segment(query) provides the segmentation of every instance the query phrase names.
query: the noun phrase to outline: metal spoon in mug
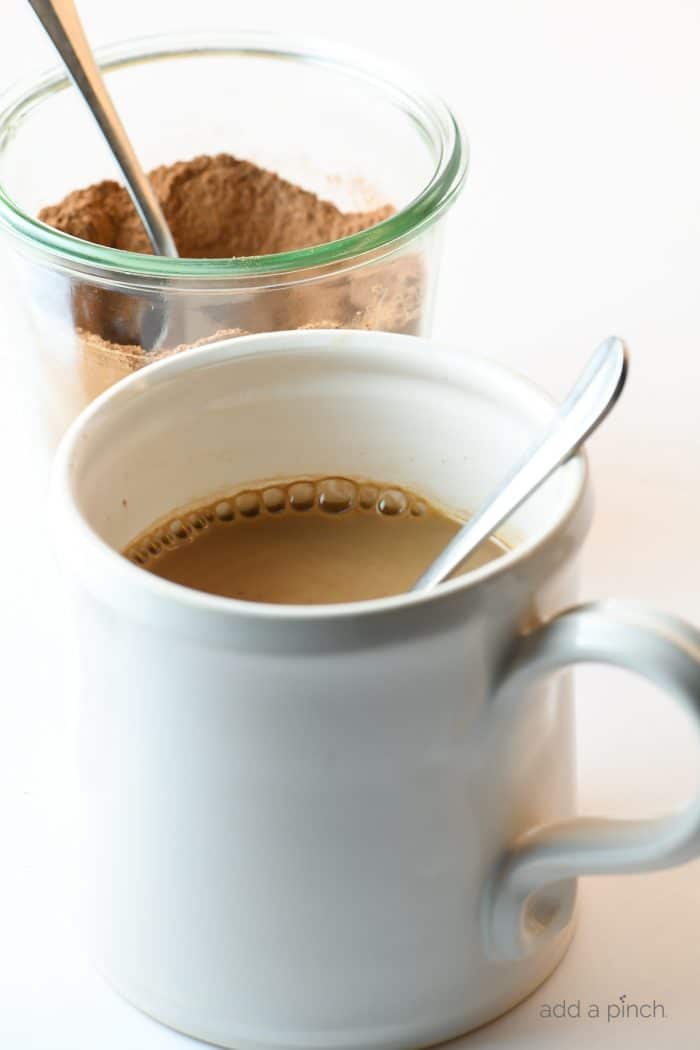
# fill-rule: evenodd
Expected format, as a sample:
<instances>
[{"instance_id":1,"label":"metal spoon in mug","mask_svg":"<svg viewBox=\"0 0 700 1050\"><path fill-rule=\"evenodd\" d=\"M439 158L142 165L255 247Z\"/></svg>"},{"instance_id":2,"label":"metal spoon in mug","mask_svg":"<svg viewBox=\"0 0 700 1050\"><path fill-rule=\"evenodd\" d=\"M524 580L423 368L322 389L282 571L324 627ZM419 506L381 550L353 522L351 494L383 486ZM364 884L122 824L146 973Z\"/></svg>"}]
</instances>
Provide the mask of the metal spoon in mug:
<instances>
[{"instance_id":1,"label":"metal spoon in mug","mask_svg":"<svg viewBox=\"0 0 700 1050\"><path fill-rule=\"evenodd\" d=\"M607 415L616 402L625 384L629 359L624 343L618 337L609 337L595 352L546 431L525 454L482 507L459 531L438 557L413 585L411 591L424 592L431 590L451 573L563 463L576 451Z\"/></svg>"}]
</instances>

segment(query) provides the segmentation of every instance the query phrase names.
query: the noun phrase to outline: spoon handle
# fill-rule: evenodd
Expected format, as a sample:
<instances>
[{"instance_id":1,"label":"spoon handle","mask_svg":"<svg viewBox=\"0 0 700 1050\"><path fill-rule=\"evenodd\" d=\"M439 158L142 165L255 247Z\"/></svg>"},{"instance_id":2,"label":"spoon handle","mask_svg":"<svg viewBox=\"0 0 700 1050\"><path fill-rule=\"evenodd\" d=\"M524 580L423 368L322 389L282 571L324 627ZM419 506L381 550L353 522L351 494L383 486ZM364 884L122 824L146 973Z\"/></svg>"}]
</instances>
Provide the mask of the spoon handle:
<instances>
[{"instance_id":1,"label":"spoon handle","mask_svg":"<svg viewBox=\"0 0 700 1050\"><path fill-rule=\"evenodd\" d=\"M432 589L455 569L505 520L576 450L606 416L623 390L627 372L627 354L623 341L611 336L596 350L565 401L558 410L548 429L524 455L477 514L469 520L412 587L412 591L427 591Z\"/></svg>"},{"instance_id":2,"label":"spoon handle","mask_svg":"<svg viewBox=\"0 0 700 1050\"><path fill-rule=\"evenodd\" d=\"M73 0L28 0L31 6L57 50L74 84L83 97L108 144L121 171L130 195L156 254L176 258L178 253L171 233L155 193L140 164L110 97L94 58L83 29Z\"/></svg>"}]
</instances>

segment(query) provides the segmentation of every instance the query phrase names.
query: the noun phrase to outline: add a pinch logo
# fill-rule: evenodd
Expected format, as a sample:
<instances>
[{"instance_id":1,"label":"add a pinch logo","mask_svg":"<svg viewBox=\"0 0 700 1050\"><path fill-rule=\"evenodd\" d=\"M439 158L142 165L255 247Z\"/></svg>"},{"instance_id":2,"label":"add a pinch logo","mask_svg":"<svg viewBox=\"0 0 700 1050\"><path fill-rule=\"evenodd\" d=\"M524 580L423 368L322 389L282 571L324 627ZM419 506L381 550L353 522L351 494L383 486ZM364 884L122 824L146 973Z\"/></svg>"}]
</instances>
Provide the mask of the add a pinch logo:
<instances>
[{"instance_id":1,"label":"add a pinch logo","mask_svg":"<svg viewBox=\"0 0 700 1050\"><path fill-rule=\"evenodd\" d=\"M608 1002L585 1002L580 999L564 1000L553 1003L542 1003L539 1008L539 1015L542 1019L575 1020L579 1019L602 1020L607 1023L628 1020L657 1020L666 1019L667 1015L664 1004L656 1000L636 1002L623 993L615 1000Z\"/></svg>"}]
</instances>

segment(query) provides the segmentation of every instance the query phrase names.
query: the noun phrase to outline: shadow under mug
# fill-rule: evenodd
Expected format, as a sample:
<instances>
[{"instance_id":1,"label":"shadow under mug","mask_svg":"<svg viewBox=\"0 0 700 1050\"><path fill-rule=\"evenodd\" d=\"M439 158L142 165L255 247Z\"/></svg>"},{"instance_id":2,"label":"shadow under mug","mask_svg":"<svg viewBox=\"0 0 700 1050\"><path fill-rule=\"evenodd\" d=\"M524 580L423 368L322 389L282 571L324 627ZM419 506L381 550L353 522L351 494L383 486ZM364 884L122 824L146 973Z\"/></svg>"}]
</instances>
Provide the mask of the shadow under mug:
<instances>
[{"instance_id":1,"label":"shadow under mug","mask_svg":"<svg viewBox=\"0 0 700 1050\"><path fill-rule=\"evenodd\" d=\"M145 572L116 553L163 513L244 482L307 475L356 475L399 483L453 508L474 509L553 411L550 399L523 379L477 356L445 354L424 340L373 332L319 331L259 335L205 347L155 365L119 384L86 409L62 441L53 476L52 513L59 550L74 588L82 653L82 833L86 925L97 967L126 998L166 1024L214 1043L239 1048L409 1048L451 1038L494 1017L527 996L554 969L570 941L577 874L644 871L679 863L700 853L698 798L677 814L643 822L575 818L573 722L569 676L561 671L579 661L602 661L639 672L665 688L700 721L700 636L696 630L668 616L618 602L574 608L578 551L590 521L586 459L571 459L514 515L502 532L514 548L504 557L429 594L317 607L251 604L191 591Z\"/></svg>"}]
</instances>

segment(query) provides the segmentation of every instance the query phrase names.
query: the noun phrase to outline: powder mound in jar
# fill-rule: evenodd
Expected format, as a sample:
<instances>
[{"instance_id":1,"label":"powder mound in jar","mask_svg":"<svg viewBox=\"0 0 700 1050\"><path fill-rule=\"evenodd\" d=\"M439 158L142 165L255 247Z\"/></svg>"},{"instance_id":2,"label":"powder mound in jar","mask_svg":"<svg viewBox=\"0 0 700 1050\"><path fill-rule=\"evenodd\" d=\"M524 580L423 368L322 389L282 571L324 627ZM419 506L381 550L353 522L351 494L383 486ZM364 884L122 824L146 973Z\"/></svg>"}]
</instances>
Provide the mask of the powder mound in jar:
<instances>
[{"instance_id":1,"label":"powder mound in jar","mask_svg":"<svg viewBox=\"0 0 700 1050\"><path fill-rule=\"evenodd\" d=\"M422 335L430 303L430 290L420 248L409 246L368 255L328 271L273 275L260 287L234 281L224 287L202 284L186 291L182 302L187 305L187 344L150 346L146 329L150 307L163 308L157 287L134 294L127 285L83 282L71 287L70 304L77 351L79 394L85 404L118 380L164 356L219 339L252 333L292 329L359 328ZM365 211L343 212L335 205L261 167L227 154L200 157L156 168L149 176L162 206L182 258L227 258L271 254L331 242L375 225L395 213L391 203ZM150 255L150 244L126 189L112 180L70 192L60 203L41 209L39 219L67 234L109 247ZM357 175L332 179L340 189L355 184Z\"/></svg>"},{"instance_id":2,"label":"powder mound in jar","mask_svg":"<svg viewBox=\"0 0 700 1050\"><path fill-rule=\"evenodd\" d=\"M226 154L199 157L156 168L149 175L182 258L221 258L273 254L330 242L371 227L389 217L395 210L390 204L368 212L342 213L335 205L259 166ZM67 234L110 247L142 253L153 252L126 188L113 181L107 181L69 193L59 204L42 208L38 218Z\"/></svg>"}]
</instances>

